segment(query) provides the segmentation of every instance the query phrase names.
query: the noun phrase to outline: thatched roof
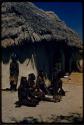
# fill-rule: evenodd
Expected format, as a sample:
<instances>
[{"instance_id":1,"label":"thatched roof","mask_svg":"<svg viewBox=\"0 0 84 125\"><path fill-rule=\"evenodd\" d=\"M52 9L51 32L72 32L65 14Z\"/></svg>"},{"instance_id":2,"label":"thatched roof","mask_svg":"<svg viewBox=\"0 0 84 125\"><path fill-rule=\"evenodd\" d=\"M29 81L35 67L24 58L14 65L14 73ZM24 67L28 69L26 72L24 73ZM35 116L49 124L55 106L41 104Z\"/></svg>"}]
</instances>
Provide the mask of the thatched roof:
<instances>
[{"instance_id":1,"label":"thatched roof","mask_svg":"<svg viewBox=\"0 0 84 125\"><path fill-rule=\"evenodd\" d=\"M1 19L2 22L1 27L2 28L1 39L2 40L1 43L2 47L6 47L16 45L20 45L26 43L23 41L30 42L39 42L43 40L50 41L56 41L65 40L68 44L73 46L80 47L81 45L81 41L77 33L76 34L73 30L66 26L66 24L62 21L59 18L54 12L47 12L40 9L33 4L34 3L28 2L3 2L1 6L1 12L2 10Z\"/></svg>"}]
</instances>

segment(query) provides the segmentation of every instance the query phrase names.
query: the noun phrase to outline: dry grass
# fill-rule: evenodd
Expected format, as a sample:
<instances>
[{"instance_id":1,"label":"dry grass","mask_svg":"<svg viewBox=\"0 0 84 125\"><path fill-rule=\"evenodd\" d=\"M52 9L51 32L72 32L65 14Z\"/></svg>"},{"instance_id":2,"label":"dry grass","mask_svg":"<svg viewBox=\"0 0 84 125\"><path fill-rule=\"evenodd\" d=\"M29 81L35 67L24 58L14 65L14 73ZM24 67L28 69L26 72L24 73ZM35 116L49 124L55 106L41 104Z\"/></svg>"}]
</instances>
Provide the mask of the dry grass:
<instances>
[{"instance_id":1,"label":"dry grass","mask_svg":"<svg viewBox=\"0 0 84 125\"><path fill-rule=\"evenodd\" d=\"M1 16L2 24L1 23L2 31L1 38L4 40L0 42L2 43L2 47L6 47L14 45L20 45L26 42L22 42L24 41L29 42L27 41L35 42L39 42L44 40L46 41L50 41L52 42L53 40L58 41L62 40L64 41L66 37L68 43L66 44L74 46L81 47L81 41L77 33L71 29L61 20L59 18L54 12L46 12L42 10L37 7L32 3L28 2L27 3L23 2L3 2L1 8L2 12ZM6 45L5 42L5 38L11 38L14 40L14 44L13 45L13 41L11 45L10 44L8 41Z\"/></svg>"}]
</instances>

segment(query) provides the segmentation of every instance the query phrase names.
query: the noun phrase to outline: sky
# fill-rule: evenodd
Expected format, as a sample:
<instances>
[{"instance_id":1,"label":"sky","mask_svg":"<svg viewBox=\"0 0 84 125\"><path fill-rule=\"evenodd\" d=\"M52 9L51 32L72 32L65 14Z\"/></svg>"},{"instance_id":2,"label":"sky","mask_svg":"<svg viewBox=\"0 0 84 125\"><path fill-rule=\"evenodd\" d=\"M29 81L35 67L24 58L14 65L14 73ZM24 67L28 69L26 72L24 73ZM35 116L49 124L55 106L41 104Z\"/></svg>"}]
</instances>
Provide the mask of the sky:
<instances>
[{"instance_id":1,"label":"sky","mask_svg":"<svg viewBox=\"0 0 84 125\"><path fill-rule=\"evenodd\" d=\"M67 26L68 26L78 33L80 38L81 38L82 41L83 39L83 30L82 32L83 28L82 30L83 26L83 12L82 3L80 2L33 2L35 5L42 9L46 11L53 11L58 15L61 20L65 22Z\"/></svg>"}]
</instances>

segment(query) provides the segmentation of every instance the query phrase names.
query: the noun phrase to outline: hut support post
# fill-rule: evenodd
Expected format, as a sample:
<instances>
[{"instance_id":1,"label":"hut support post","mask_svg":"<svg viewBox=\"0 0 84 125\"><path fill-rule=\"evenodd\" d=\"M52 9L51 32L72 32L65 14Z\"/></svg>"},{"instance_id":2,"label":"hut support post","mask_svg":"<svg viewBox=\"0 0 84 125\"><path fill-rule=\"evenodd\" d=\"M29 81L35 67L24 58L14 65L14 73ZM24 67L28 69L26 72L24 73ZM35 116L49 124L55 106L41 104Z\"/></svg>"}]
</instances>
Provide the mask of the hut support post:
<instances>
[{"instance_id":1,"label":"hut support post","mask_svg":"<svg viewBox=\"0 0 84 125\"><path fill-rule=\"evenodd\" d=\"M65 55L63 49L61 49L60 52L61 52L62 64L62 69L65 73Z\"/></svg>"},{"instance_id":2,"label":"hut support post","mask_svg":"<svg viewBox=\"0 0 84 125\"><path fill-rule=\"evenodd\" d=\"M73 71L72 70L72 65L73 59L71 55L69 62L69 72Z\"/></svg>"}]
</instances>

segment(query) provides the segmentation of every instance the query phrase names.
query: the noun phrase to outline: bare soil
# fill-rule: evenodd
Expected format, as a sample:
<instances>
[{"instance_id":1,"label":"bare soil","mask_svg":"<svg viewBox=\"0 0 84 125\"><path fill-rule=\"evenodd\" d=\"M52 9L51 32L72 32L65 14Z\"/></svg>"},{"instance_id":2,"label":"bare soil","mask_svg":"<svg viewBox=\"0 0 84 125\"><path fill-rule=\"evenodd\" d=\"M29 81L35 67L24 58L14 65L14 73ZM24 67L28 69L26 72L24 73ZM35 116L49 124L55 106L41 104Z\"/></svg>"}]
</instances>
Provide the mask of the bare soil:
<instances>
[{"instance_id":1,"label":"bare soil","mask_svg":"<svg viewBox=\"0 0 84 125\"><path fill-rule=\"evenodd\" d=\"M2 91L2 121L5 123L29 123L44 122L48 122L50 123L55 122L70 123L77 122L81 122L83 117L83 90L82 77L82 73L72 73L69 78L67 78L63 79L63 89L64 89L66 93L65 96L62 97L61 101L56 103L52 102L42 101L35 107L25 107L27 106L16 107L15 103L18 99L17 91L15 92L6 91Z\"/></svg>"}]
</instances>

